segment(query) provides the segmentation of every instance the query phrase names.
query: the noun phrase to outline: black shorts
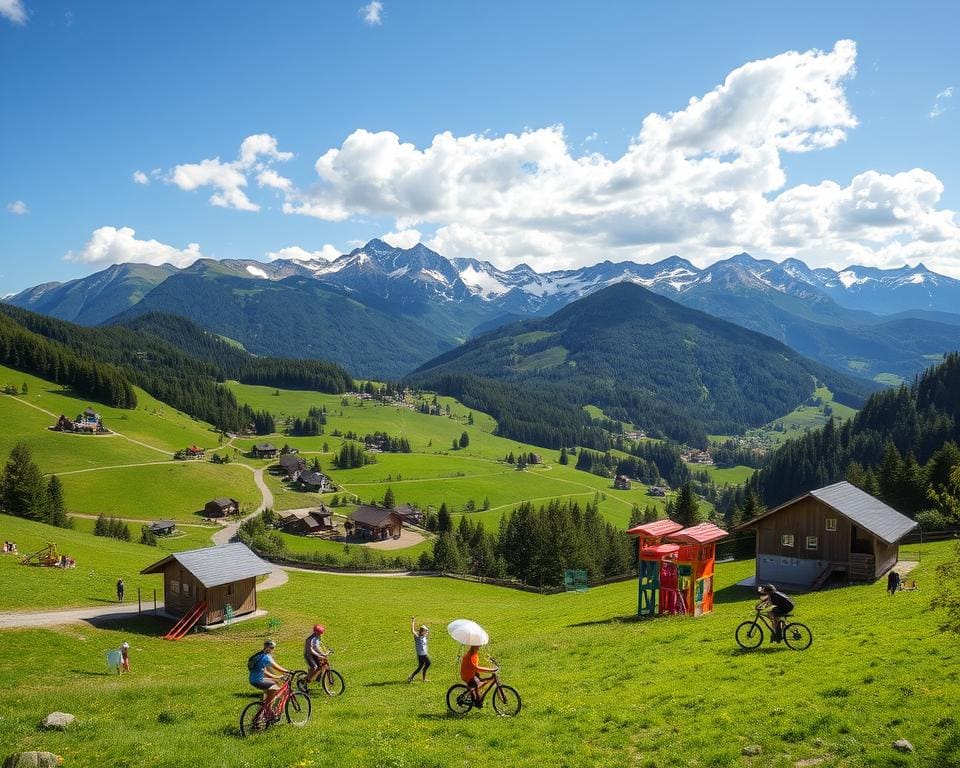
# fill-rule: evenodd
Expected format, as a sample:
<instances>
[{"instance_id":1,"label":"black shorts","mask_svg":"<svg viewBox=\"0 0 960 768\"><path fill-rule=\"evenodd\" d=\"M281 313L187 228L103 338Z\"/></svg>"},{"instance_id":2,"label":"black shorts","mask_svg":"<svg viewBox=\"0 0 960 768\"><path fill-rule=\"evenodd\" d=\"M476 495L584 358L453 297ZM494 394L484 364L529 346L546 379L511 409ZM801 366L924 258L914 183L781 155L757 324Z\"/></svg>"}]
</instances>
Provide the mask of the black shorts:
<instances>
[{"instance_id":1,"label":"black shorts","mask_svg":"<svg viewBox=\"0 0 960 768\"><path fill-rule=\"evenodd\" d=\"M269 690L274 687L275 684L272 682L265 681L260 682L256 682L250 681L250 684L257 689L265 691Z\"/></svg>"},{"instance_id":2,"label":"black shorts","mask_svg":"<svg viewBox=\"0 0 960 768\"><path fill-rule=\"evenodd\" d=\"M311 671L319 667L320 666L320 662L316 657L311 654L304 654L304 659L307 666Z\"/></svg>"}]
</instances>

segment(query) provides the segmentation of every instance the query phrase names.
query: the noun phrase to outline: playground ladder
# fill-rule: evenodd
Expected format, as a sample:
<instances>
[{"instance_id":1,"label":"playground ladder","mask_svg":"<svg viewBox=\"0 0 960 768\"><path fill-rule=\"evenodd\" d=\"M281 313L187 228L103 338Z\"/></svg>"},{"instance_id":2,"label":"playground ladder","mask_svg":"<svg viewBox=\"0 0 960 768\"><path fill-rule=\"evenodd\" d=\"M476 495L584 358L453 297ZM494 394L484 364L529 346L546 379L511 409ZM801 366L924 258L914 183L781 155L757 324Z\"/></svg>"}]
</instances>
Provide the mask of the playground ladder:
<instances>
[{"instance_id":1,"label":"playground ladder","mask_svg":"<svg viewBox=\"0 0 960 768\"><path fill-rule=\"evenodd\" d=\"M180 639L192 629L204 614L207 606L206 601L196 603L192 607L171 629L163 638L166 640L176 640Z\"/></svg>"}]
</instances>

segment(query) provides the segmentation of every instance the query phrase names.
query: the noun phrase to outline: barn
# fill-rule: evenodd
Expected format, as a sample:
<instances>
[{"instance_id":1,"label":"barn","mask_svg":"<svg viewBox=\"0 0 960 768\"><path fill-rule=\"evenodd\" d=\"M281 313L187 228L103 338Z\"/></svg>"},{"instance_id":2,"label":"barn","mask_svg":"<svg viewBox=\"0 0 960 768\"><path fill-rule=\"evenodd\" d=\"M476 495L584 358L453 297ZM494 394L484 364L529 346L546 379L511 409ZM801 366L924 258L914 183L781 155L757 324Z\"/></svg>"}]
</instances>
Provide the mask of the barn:
<instances>
[{"instance_id":1,"label":"barn","mask_svg":"<svg viewBox=\"0 0 960 768\"><path fill-rule=\"evenodd\" d=\"M900 540L918 525L915 521L903 515L876 498L847 482L843 481L807 493L783 504L741 525L737 530L756 530L756 581L818 590L835 573L853 581L873 581L887 572L898 561Z\"/></svg>"},{"instance_id":2,"label":"barn","mask_svg":"<svg viewBox=\"0 0 960 768\"><path fill-rule=\"evenodd\" d=\"M272 567L241 543L230 543L223 545L174 553L142 570L142 574L163 574L164 610L170 614L181 616L196 610L199 624L206 626L224 621L227 606L231 606L234 617L254 612L257 608L256 577L271 573Z\"/></svg>"}]
</instances>

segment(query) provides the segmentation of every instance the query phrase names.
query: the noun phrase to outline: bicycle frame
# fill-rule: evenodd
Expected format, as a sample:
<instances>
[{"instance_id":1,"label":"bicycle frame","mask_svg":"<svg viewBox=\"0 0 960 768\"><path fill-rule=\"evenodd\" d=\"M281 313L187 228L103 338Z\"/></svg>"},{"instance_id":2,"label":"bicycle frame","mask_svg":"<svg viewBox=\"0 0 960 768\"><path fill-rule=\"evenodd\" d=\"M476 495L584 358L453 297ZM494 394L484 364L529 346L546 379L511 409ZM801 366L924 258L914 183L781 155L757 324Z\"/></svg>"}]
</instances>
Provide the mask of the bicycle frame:
<instances>
[{"instance_id":1,"label":"bicycle frame","mask_svg":"<svg viewBox=\"0 0 960 768\"><path fill-rule=\"evenodd\" d=\"M264 697L255 719L258 719L269 714L271 718L279 718L286 704L293 692L291 681L293 675L286 675L280 689L271 702L269 713L266 708L266 691Z\"/></svg>"}]
</instances>

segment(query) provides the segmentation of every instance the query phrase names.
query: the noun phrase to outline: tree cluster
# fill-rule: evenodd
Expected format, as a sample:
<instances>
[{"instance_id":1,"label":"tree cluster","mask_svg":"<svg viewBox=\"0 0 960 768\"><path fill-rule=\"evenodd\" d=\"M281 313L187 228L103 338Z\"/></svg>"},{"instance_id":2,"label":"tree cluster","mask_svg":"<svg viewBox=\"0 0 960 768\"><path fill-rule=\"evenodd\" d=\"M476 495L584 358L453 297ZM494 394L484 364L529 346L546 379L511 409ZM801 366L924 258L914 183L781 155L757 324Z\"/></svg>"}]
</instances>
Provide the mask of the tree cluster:
<instances>
[{"instance_id":1,"label":"tree cluster","mask_svg":"<svg viewBox=\"0 0 960 768\"><path fill-rule=\"evenodd\" d=\"M353 442L348 441L343 443L339 452L333 457L333 463L337 468L342 469L358 468L366 465L375 463L375 459L366 452L364 448Z\"/></svg>"},{"instance_id":2,"label":"tree cluster","mask_svg":"<svg viewBox=\"0 0 960 768\"><path fill-rule=\"evenodd\" d=\"M17 443L11 451L0 478L0 511L7 514L61 527L71 527L71 522L66 513L62 483L56 475L51 475L49 479L45 479L38 465L33 461L31 452L27 444L21 441Z\"/></svg>"},{"instance_id":3,"label":"tree cluster","mask_svg":"<svg viewBox=\"0 0 960 768\"><path fill-rule=\"evenodd\" d=\"M131 539L131 532L128 525L122 520L114 517L106 517L101 513L96 520L94 528L94 536L106 537L129 542Z\"/></svg>"}]
</instances>

